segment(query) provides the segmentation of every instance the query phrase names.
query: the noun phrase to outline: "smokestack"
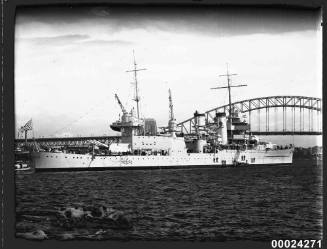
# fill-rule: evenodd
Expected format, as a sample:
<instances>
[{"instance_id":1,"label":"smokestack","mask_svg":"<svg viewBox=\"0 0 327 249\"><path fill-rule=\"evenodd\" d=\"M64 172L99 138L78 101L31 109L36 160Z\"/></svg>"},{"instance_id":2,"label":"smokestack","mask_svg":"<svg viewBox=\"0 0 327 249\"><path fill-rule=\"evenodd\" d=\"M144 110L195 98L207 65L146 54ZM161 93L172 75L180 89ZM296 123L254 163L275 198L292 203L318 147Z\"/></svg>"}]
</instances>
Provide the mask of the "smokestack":
<instances>
[{"instance_id":1,"label":"smokestack","mask_svg":"<svg viewBox=\"0 0 327 249\"><path fill-rule=\"evenodd\" d=\"M228 144L227 129L227 122L226 113L217 113L216 116L218 127L218 134L221 138L221 144L225 145Z\"/></svg>"}]
</instances>

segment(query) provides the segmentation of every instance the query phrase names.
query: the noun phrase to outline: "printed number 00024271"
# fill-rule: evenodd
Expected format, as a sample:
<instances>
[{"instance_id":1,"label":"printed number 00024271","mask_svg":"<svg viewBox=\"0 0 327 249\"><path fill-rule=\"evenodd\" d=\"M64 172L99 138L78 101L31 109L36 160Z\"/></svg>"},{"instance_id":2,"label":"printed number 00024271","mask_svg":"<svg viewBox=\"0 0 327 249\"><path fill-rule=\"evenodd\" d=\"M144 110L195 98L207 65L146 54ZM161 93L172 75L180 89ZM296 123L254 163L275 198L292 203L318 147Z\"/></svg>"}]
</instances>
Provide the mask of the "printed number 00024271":
<instances>
[{"instance_id":1,"label":"printed number 00024271","mask_svg":"<svg viewBox=\"0 0 327 249\"><path fill-rule=\"evenodd\" d=\"M272 248L309 248L313 249L318 248L322 248L321 241L322 240L272 240L271 243Z\"/></svg>"}]
</instances>

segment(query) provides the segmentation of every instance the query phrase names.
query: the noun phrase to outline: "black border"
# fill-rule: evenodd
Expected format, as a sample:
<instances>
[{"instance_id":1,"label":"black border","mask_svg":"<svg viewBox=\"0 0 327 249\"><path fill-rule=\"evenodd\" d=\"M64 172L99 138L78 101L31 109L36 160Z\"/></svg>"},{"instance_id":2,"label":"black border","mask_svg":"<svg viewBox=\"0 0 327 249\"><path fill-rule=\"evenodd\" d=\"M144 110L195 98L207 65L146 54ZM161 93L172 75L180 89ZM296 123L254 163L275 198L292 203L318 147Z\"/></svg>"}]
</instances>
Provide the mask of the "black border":
<instances>
[{"instance_id":1,"label":"black border","mask_svg":"<svg viewBox=\"0 0 327 249\"><path fill-rule=\"evenodd\" d=\"M2 48L1 53L2 57L1 98L1 132L2 136L1 143L2 186L1 197L2 201L1 212L2 219L0 233L1 231L1 248L58 248L77 248L81 249L88 248L164 248L168 247L175 248L271 248L270 243L264 242L241 241L233 242L170 242L160 241L156 242L136 241L127 242L111 241L46 241L38 242L15 238L15 207L14 184L14 172L10 166L14 161L13 149L14 149L15 122L14 117L14 38L15 12L17 7L27 6L48 5L59 5L68 6L80 4L84 5L95 4L143 5L162 6L164 5L177 6L200 6L204 5L253 6L280 7L314 9L322 8L323 20L326 12L326 3L322 0L211 0L120 0L15 0L1 0L1 22ZM326 247L326 230L324 226L323 231L324 238L322 248ZM326 161L326 142L323 138L324 156L324 161ZM326 47L325 41L323 44L323 62L325 61ZM323 63L323 82L326 74L325 63ZM323 83L323 95L326 96L327 87ZM323 109L327 109L325 98L323 96ZM323 179L327 178L327 170L323 170ZM326 124L326 115L323 115L323 124ZM324 224L327 224L327 215L324 215ZM324 39L327 31L323 28L323 37ZM326 201L324 197L324 210L326 206ZM326 192L326 187L324 184L324 196ZM323 132L325 137L326 128Z\"/></svg>"}]
</instances>

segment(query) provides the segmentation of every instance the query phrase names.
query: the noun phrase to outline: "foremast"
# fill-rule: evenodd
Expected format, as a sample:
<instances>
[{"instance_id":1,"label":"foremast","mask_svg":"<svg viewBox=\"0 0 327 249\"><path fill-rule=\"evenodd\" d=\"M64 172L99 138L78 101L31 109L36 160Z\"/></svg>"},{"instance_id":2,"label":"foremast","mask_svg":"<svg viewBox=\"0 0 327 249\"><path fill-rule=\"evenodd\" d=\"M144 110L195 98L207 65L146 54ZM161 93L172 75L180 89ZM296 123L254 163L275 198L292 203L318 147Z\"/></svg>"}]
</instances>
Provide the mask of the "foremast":
<instances>
[{"instance_id":1,"label":"foremast","mask_svg":"<svg viewBox=\"0 0 327 249\"><path fill-rule=\"evenodd\" d=\"M137 117L139 120L140 116L139 103L140 100L139 91L137 77L137 72L140 71L146 70L146 68L137 68L137 64L136 62L134 50L133 51L133 59L134 69L125 71L128 72L133 72L134 74L134 87L135 85L134 93L135 95L133 100L136 101L137 109Z\"/></svg>"}]
</instances>

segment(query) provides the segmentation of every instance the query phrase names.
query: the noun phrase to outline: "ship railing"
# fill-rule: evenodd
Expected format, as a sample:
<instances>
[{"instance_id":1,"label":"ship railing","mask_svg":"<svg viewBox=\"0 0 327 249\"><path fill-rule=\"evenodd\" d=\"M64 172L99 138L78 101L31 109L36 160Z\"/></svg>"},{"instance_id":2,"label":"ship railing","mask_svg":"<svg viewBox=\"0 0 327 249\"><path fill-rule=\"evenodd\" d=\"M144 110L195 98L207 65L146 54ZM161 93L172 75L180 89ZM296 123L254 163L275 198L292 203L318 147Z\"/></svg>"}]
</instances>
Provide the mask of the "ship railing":
<instances>
[{"instance_id":1,"label":"ship railing","mask_svg":"<svg viewBox=\"0 0 327 249\"><path fill-rule=\"evenodd\" d=\"M229 144L227 145L222 145L214 146L206 148L205 153L214 153L212 152L218 153L219 151L226 150L233 150L240 151L251 150L255 150L260 149L260 146L256 144ZM262 146L261 149L264 150L285 150L290 149L295 147L291 144L290 145L280 146L282 145L275 146L270 148Z\"/></svg>"}]
</instances>

